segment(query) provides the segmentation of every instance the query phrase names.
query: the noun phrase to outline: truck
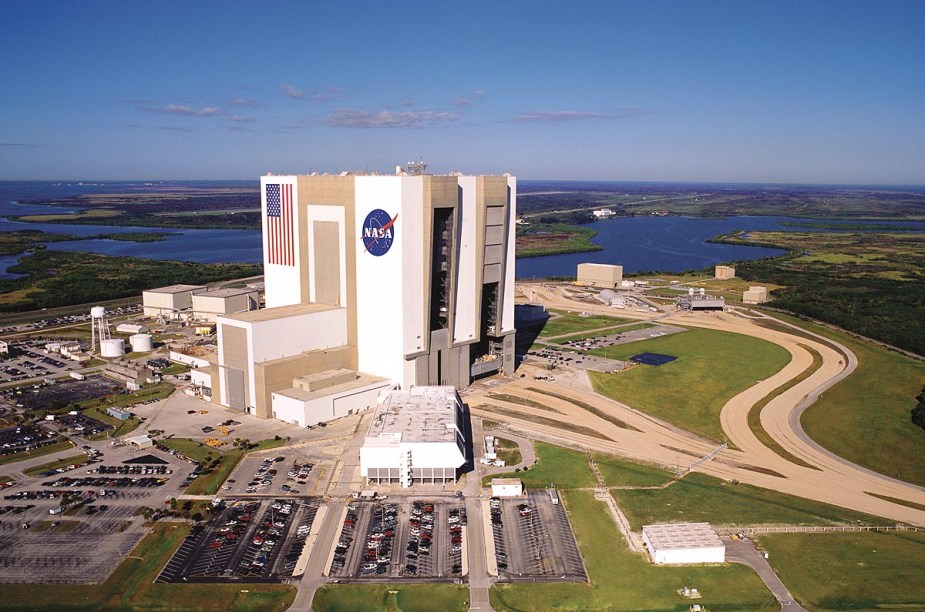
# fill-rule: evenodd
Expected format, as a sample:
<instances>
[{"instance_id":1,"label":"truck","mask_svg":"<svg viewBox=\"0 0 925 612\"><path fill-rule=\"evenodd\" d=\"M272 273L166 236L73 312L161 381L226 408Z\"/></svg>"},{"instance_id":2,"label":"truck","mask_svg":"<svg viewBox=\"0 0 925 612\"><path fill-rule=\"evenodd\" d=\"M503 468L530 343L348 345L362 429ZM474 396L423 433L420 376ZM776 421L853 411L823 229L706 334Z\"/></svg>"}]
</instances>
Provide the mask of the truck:
<instances>
[{"instance_id":1,"label":"truck","mask_svg":"<svg viewBox=\"0 0 925 612\"><path fill-rule=\"evenodd\" d=\"M59 506L60 507L54 507L49 510L49 514L54 515L60 514L63 510L63 508Z\"/></svg>"}]
</instances>

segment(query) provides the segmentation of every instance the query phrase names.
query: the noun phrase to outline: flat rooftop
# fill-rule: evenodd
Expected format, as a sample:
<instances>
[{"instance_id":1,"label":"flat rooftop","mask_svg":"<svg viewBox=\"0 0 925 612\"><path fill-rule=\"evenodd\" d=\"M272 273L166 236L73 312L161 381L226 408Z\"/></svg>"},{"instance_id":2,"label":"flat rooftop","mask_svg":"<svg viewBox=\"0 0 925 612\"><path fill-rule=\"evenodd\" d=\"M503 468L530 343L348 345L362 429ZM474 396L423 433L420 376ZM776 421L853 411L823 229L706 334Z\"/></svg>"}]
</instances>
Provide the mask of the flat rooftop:
<instances>
[{"instance_id":1,"label":"flat rooftop","mask_svg":"<svg viewBox=\"0 0 925 612\"><path fill-rule=\"evenodd\" d=\"M393 391L386 396L376 410L364 445L376 446L379 440L384 447L400 443L455 443L457 431L457 410L461 407L458 402L456 388L451 386L423 386L413 388L408 391Z\"/></svg>"},{"instance_id":2,"label":"flat rooftop","mask_svg":"<svg viewBox=\"0 0 925 612\"><path fill-rule=\"evenodd\" d=\"M145 290L145 292L154 293L174 294L184 292L198 290L205 290L206 286L180 284L164 287Z\"/></svg>"},{"instance_id":3,"label":"flat rooftop","mask_svg":"<svg viewBox=\"0 0 925 612\"><path fill-rule=\"evenodd\" d=\"M226 298L246 294L256 293L257 290L244 288L225 288L202 292L196 294L196 297L207 297Z\"/></svg>"},{"instance_id":4,"label":"flat rooftop","mask_svg":"<svg viewBox=\"0 0 925 612\"><path fill-rule=\"evenodd\" d=\"M308 303L269 308L223 316L222 319L228 319L237 321L254 323L300 316L321 312L340 309L341 307L324 304L312 303Z\"/></svg>"},{"instance_id":5,"label":"flat rooftop","mask_svg":"<svg viewBox=\"0 0 925 612\"><path fill-rule=\"evenodd\" d=\"M649 525L644 526L643 530L654 548L659 550L674 549L685 549L715 547L720 547L724 545L712 527L706 522L684 523Z\"/></svg>"},{"instance_id":6,"label":"flat rooftop","mask_svg":"<svg viewBox=\"0 0 925 612\"><path fill-rule=\"evenodd\" d=\"M304 389L293 387L274 392L275 395L280 395L301 401L309 401L324 397L379 384L387 383L388 379L383 378L361 373L357 373L357 378L350 381L326 387L313 391L308 391Z\"/></svg>"}]
</instances>

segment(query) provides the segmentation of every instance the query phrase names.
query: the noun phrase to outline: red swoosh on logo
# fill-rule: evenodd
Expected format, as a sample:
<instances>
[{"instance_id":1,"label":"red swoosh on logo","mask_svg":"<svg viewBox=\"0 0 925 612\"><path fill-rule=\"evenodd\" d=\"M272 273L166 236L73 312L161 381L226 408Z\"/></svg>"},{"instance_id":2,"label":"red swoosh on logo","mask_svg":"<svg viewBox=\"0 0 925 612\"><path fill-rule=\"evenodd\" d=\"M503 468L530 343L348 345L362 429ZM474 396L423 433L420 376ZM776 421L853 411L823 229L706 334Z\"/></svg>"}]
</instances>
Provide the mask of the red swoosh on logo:
<instances>
[{"instance_id":1,"label":"red swoosh on logo","mask_svg":"<svg viewBox=\"0 0 925 612\"><path fill-rule=\"evenodd\" d=\"M384 232L390 228L394 224L398 216L398 212L385 226L379 228ZM370 244L365 246L365 250L368 252L371 247L378 241L379 237L376 237Z\"/></svg>"}]
</instances>

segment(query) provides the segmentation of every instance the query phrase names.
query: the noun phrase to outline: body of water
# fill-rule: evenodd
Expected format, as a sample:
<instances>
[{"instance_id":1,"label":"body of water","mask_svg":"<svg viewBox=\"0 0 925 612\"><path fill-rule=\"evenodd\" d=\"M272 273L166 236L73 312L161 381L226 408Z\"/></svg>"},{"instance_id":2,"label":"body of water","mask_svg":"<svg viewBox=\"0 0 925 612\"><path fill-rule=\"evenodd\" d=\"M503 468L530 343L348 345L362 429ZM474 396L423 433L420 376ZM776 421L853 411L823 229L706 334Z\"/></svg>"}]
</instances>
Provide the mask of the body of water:
<instances>
[{"instance_id":1,"label":"body of water","mask_svg":"<svg viewBox=\"0 0 925 612\"><path fill-rule=\"evenodd\" d=\"M575 276L577 263L588 262L623 265L625 273L648 271L679 271L705 268L720 263L778 255L782 250L704 242L709 238L739 230L808 231L834 231L827 229L791 228L780 224L786 221L807 221L788 217L739 216L719 219L706 219L672 216L665 217L642 216L598 221L589 225L599 233L592 241L604 247L601 251L520 259L516 263L516 277ZM115 182L91 183L63 182L0 182L0 231L34 229L55 233L89 236L105 233L161 232L171 234L163 241L141 243L126 241L92 239L48 244L50 250L85 252L163 260L190 261L200 263L258 263L262 261L261 232L254 230L193 230L42 223L20 223L7 220L8 216L67 212L67 208L20 203L27 200L58 198L91 193L123 193L129 191L148 191L155 187L193 185L232 186L253 185L247 181L215 182ZM14 277L5 270L17 261L20 256L0 257L0 278ZM925 231L925 222L882 222L884 224L899 224Z\"/></svg>"}]
</instances>

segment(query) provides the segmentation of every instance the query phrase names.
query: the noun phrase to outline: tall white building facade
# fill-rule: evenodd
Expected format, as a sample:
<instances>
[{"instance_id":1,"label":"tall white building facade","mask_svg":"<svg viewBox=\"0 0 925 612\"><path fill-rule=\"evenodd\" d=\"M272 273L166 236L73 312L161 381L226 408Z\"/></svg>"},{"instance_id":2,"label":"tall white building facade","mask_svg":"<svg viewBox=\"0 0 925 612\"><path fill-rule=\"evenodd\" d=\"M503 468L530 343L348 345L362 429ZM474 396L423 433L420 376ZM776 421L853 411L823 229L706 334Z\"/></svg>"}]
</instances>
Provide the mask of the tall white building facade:
<instances>
[{"instance_id":1,"label":"tall white building facade","mask_svg":"<svg viewBox=\"0 0 925 612\"><path fill-rule=\"evenodd\" d=\"M514 237L516 213L516 178L507 176L349 175L332 176L270 175L261 177L261 194L266 306L260 315L248 314L219 318L218 402L266 417L273 417L273 393L286 393L296 378L337 370L342 381L344 369L401 388L423 385L468 386L473 378L499 371L514 371Z\"/></svg>"}]
</instances>

